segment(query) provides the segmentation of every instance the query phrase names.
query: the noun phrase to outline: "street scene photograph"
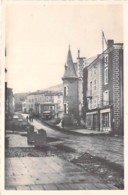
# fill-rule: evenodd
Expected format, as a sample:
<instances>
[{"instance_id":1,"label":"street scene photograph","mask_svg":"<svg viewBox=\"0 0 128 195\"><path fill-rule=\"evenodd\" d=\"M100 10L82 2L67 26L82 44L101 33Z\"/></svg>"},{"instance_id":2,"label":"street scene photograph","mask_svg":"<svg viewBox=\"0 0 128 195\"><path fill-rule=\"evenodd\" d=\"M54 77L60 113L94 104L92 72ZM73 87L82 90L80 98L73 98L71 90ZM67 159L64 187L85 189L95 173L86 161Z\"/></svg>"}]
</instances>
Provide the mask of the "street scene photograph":
<instances>
[{"instance_id":1,"label":"street scene photograph","mask_svg":"<svg viewBox=\"0 0 128 195\"><path fill-rule=\"evenodd\" d=\"M16 3L13 2L5 4L5 129L4 133L5 139L5 166L4 170L5 176L5 190L26 190L31 191L36 190L45 191L54 190L58 191L71 190L125 190L124 171L124 77L123 73L124 69L124 41L123 32L123 4L86 4L48 3L45 1L33 3L31 1Z\"/></svg>"}]
</instances>

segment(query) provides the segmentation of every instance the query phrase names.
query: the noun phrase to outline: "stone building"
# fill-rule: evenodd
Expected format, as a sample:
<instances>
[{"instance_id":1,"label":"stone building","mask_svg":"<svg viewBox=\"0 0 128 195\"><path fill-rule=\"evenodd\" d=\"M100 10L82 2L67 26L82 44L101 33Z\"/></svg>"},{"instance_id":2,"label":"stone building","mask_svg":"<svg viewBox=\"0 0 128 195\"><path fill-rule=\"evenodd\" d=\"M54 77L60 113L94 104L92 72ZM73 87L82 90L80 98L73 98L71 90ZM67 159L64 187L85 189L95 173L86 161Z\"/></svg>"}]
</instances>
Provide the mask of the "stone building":
<instances>
[{"instance_id":1,"label":"stone building","mask_svg":"<svg viewBox=\"0 0 128 195\"><path fill-rule=\"evenodd\" d=\"M81 118L83 102L83 92L82 88L83 84L83 70L85 62L85 57L80 57L80 52L78 49L78 56L77 61L75 64L73 61L71 51L69 46L69 48L67 58L65 66L65 70L64 75L62 78L63 82L63 92L64 98L63 96L64 102L64 118L65 124L68 124L79 123Z\"/></svg>"},{"instance_id":2,"label":"stone building","mask_svg":"<svg viewBox=\"0 0 128 195\"><path fill-rule=\"evenodd\" d=\"M95 130L104 131L118 133L122 134L123 132L123 44L121 43L116 43L115 44L113 40L108 40L108 46L106 50L104 52L97 56L97 57L91 64L84 68L84 79L83 83L84 97L84 106L85 114L86 128Z\"/></svg>"},{"instance_id":3,"label":"stone building","mask_svg":"<svg viewBox=\"0 0 128 195\"><path fill-rule=\"evenodd\" d=\"M28 94L26 101L23 103L23 108L29 113L31 113L37 116L42 115L42 114L44 110L47 111L52 110L54 111L54 115L60 116L59 115L63 110L63 96L62 92L43 91L38 91L36 92L35 92ZM24 108L24 107L26 104L26 108Z\"/></svg>"}]
</instances>

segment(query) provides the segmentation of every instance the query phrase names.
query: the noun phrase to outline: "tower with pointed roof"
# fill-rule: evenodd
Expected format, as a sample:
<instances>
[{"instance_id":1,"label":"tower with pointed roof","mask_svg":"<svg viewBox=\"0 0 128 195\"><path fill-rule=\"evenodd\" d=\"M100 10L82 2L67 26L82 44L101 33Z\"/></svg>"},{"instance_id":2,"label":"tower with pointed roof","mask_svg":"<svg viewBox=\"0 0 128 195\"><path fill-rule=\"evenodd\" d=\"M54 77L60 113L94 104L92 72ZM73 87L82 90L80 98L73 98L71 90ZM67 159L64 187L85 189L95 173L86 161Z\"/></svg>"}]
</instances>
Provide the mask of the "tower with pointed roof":
<instances>
[{"instance_id":1,"label":"tower with pointed roof","mask_svg":"<svg viewBox=\"0 0 128 195\"><path fill-rule=\"evenodd\" d=\"M64 94L63 98L64 108L64 118L65 124L71 124L75 122L73 121L79 121L79 118L81 110L80 110L81 108L80 106L81 102L79 101L82 101L80 97L82 93L81 89L80 91L80 86L82 89L82 81L81 83L82 75L82 70L80 70L81 66L81 60L83 64L83 62L80 58L79 55L79 51L78 54L77 63L74 63L72 57L70 46L69 47L67 58L65 65L65 69L63 79L62 77L63 83L63 90Z\"/></svg>"}]
</instances>

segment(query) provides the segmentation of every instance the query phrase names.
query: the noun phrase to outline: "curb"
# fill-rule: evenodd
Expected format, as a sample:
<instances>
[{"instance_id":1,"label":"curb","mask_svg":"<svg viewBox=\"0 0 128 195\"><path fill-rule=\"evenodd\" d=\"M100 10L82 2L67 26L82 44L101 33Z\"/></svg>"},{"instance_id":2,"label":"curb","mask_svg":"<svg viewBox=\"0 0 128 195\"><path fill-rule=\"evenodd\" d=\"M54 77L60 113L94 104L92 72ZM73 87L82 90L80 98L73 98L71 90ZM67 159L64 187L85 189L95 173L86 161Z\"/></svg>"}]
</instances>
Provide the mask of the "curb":
<instances>
[{"instance_id":1,"label":"curb","mask_svg":"<svg viewBox=\"0 0 128 195\"><path fill-rule=\"evenodd\" d=\"M104 133L102 134L103 133L97 134L99 133L95 134L90 132L91 133L85 134L78 132L77 132L70 130L66 130L68 129L61 128L55 125L49 123L43 120L39 120L39 121L44 123L46 125L53 128L55 130L59 131L60 132L64 132L70 134L72 134L84 136L113 136L109 133Z\"/></svg>"}]
</instances>

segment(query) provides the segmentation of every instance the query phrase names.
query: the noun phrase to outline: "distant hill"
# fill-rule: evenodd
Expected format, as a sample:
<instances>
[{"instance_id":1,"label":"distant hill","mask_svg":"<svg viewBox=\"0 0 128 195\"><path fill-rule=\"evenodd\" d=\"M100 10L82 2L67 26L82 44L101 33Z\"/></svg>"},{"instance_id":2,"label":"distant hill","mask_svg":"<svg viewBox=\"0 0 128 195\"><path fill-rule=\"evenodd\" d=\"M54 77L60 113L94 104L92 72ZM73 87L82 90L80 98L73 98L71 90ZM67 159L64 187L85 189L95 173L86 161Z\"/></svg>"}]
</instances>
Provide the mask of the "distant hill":
<instances>
[{"instance_id":1,"label":"distant hill","mask_svg":"<svg viewBox=\"0 0 128 195\"><path fill-rule=\"evenodd\" d=\"M57 84L59 85L52 86L48 88L41 90L37 90L36 92L50 91L57 92L63 92L63 84ZM15 99L15 103L17 103L21 102L25 100L27 96L30 92L26 93L15 93L14 95Z\"/></svg>"},{"instance_id":2,"label":"distant hill","mask_svg":"<svg viewBox=\"0 0 128 195\"><path fill-rule=\"evenodd\" d=\"M55 91L59 92L63 92L63 84L57 84L59 85L52 86L43 90L44 92L45 90L48 91L46 90L51 91L57 92Z\"/></svg>"}]
</instances>

